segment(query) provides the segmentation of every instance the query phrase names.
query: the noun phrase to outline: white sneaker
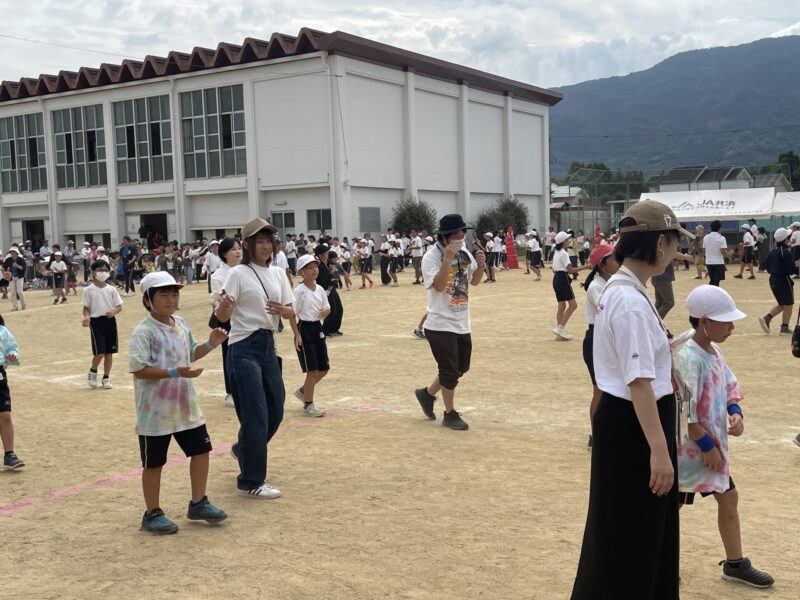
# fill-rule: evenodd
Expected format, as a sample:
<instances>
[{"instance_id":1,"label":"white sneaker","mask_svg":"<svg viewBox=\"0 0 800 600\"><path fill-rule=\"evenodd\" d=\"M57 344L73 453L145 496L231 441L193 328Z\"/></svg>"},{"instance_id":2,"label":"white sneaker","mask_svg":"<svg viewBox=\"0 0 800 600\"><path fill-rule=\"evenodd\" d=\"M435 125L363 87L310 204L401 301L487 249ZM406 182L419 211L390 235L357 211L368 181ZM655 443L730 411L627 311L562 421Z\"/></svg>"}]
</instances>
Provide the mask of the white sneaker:
<instances>
[{"instance_id":1,"label":"white sneaker","mask_svg":"<svg viewBox=\"0 0 800 600\"><path fill-rule=\"evenodd\" d=\"M232 395L231 394L227 394L224 400L224 405L229 407L233 407L235 406Z\"/></svg>"},{"instance_id":2,"label":"white sneaker","mask_svg":"<svg viewBox=\"0 0 800 600\"><path fill-rule=\"evenodd\" d=\"M111 381L107 378L103 378L102 381L102 389L113 389L113 387L110 382Z\"/></svg>"},{"instance_id":3,"label":"white sneaker","mask_svg":"<svg viewBox=\"0 0 800 600\"><path fill-rule=\"evenodd\" d=\"M96 388L97 386L97 374L90 371L89 370L87 379L87 383L90 388Z\"/></svg>"},{"instance_id":4,"label":"white sneaker","mask_svg":"<svg viewBox=\"0 0 800 600\"><path fill-rule=\"evenodd\" d=\"M574 336L568 333L565 329L566 328L561 327L561 337L566 340L569 340L574 339Z\"/></svg>"},{"instance_id":5,"label":"white sneaker","mask_svg":"<svg viewBox=\"0 0 800 600\"><path fill-rule=\"evenodd\" d=\"M281 491L265 483L257 488L250 490L246 490L238 489L237 491L239 495L253 498L264 499L272 499L279 498L281 495Z\"/></svg>"},{"instance_id":6,"label":"white sneaker","mask_svg":"<svg viewBox=\"0 0 800 600\"><path fill-rule=\"evenodd\" d=\"M325 411L319 408L312 401L312 403L304 407L304 412L305 416L310 417L321 417L325 415Z\"/></svg>"},{"instance_id":7,"label":"white sneaker","mask_svg":"<svg viewBox=\"0 0 800 600\"><path fill-rule=\"evenodd\" d=\"M299 399L300 401L305 402L304 392L302 387L297 389L294 393L295 397Z\"/></svg>"},{"instance_id":8,"label":"white sneaker","mask_svg":"<svg viewBox=\"0 0 800 600\"><path fill-rule=\"evenodd\" d=\"M399 285L399 283L397 282L392 282L391 285L391 287L398 287Z\"/></svg>"}]
</instances>

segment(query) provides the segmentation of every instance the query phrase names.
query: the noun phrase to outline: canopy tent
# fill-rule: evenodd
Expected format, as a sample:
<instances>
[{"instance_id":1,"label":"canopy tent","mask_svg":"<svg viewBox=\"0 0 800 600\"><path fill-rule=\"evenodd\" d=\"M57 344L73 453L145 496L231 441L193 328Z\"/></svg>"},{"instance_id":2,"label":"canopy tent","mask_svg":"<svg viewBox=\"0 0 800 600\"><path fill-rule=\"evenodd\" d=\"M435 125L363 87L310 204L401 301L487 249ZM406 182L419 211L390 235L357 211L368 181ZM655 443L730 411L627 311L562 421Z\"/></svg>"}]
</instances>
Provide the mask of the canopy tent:
<instances>
[{"instance_id":1,"label":"canopy tent","mask_svg":"<svg viewBox=\"0 0 800 600\"><path fill-rule=\"evenodd\" d=\"M673 192L642 193L639 200L652 199L667 205L672 209L678 219L682 221L699 221L712 219L729 220L739 220L749 218L769 218L774 215L773 206L775 199L775 188L754 188L719 190L705 190ZM800 214L800 200L792 200L797 207L792 214ZM781 204L788 207L788 200Z\"/></svg>"},{"instance_id":2,"label":"canopy tent","mask_svg":"<svg viewBox=\"0 0 800 600\"><path fill-rule=\"evenodd\" d=\"M800 216L800 192L781 192L776 194L773 204L772 214L775 216Z\"/></svg>"}]
</instances>

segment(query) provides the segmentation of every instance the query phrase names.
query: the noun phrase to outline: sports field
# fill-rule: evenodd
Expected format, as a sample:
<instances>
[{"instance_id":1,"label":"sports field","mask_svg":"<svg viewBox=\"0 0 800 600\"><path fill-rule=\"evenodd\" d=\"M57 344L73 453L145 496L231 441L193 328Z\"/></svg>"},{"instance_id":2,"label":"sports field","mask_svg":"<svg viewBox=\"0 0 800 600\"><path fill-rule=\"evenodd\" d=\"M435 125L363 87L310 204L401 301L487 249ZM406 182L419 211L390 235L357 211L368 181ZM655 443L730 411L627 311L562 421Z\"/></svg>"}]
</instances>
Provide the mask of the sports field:
<instances>
[{"instance_id":1,"label":"sports field","mask_svg":"<svg viewBox=\"0 0 800 600\"><path fill-rule=\"evenodd\" d=\"M306 419L291 392L303 381L288 331L278 336L288 397L285 422L270 446L270 482L283 491L281 499L261 501L235 495L236 463L227 452L238 428L234 410L223 406L224 391L219 350L198 363L206 369L195 382L215 449L209 475L209 498L231 515L217 528L185 520L189 495L188 466L175 443L162 482L161 507L181 526L178 535L154 538L138 531L143 511L131 376L127 374L127 346L131 330L146 315L139 296L128 298L119 318L121 350L112 373L113 390L89 390L85 383L90 355L89 333L81 327L79 297L54 307L48 292L30 292L27 311L11 313L10 301L0 301L0 310L20 345L22 366L9 368L17 453L28 465L19 471L0 472L0 525L3 553L0 599L76 598L467 599L568 598L579 554L588 496L588 407L592 389L581 356L584 292L575 286L579 307L567 328L577 339L566 343L553 341L555 302L548 270L540 283L518 271L499 273L497 283L472 289L473 367L457 389L457 405L470 425L469 432L456 432L424 419L412 390L430 382L435 368L427 343L410 335L425 310L424 292L406 269L399 287L343 292L345 336L329 340L332 371L319 387L317 403L329 412L323 419ZM754 281L732 279L722 282L748 316L722 348L744 391L745 435L732 441L733 475L739 489L745 554L775 577L775 587L764 591L722 581L718 561L725 558L716 527L716 503L709 497L682 511L682 599L797 599L800 588L798 561L800 449L790 442L800 429L800 404L794 379L800 362L790 355L788 336L763 335L755 319L774 303L764 274ZM204 283L183 289L180 310L201 342L208 334L209 299ZM694 271L677 271L676 306L666 321L673 333L688 327L683 300L695 284ZM637 597L620 582L620 599Z\"/></svg>"}]
</instances>

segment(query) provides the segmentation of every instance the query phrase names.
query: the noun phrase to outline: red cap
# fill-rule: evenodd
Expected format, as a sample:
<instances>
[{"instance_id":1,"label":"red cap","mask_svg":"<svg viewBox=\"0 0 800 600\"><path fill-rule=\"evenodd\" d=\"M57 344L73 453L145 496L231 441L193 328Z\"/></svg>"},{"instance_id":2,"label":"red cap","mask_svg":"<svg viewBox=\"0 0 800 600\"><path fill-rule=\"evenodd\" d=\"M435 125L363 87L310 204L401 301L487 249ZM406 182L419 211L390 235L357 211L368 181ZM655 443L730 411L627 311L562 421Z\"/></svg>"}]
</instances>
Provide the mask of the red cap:
<instances>
[{"instance_id":1,"label":"red cap","mask_svg":"<svg viewBox=\"0 0 800 600\"><path fill-rule=\"evenodd\" d=\"M594 268L605 258L614 252L614 248L612 245L605 243L601 243L596 245L590 254L589 259L590 265Z\"/></svg>"}]
</instances>

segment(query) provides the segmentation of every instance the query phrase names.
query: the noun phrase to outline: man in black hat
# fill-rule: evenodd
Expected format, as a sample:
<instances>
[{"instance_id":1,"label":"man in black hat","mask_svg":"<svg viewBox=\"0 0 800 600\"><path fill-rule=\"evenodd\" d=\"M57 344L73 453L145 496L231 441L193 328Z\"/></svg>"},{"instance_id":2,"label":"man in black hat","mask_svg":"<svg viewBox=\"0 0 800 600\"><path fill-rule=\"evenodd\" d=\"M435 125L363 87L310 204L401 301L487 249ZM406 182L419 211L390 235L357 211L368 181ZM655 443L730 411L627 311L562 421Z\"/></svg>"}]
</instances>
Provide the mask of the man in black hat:
<instances>
[{"instance_id":1,"label":"man in black hat","mask_svg":"<svg viewBox=\"0 0 800 600\"><path fill-rule=\"evenodd\" d=\"M437 243L423 256L422 265L423 283L427 291L427 318L425 322L425 335L438 366L438 374L431 385L414 391L426 417L431 420L437 419L433 408L437 393L441 391L445 407L442 424L454 430L467 430L469 426L454 409L454 392L460 378L469 370L472 346L471 342L469 308L469 285L478 285L481 281L486 262L484 253L477 250L474 258L466 248L464 238L468 227L458 213L443 216L436 233Z\"/></svg>"}]
</instances>

